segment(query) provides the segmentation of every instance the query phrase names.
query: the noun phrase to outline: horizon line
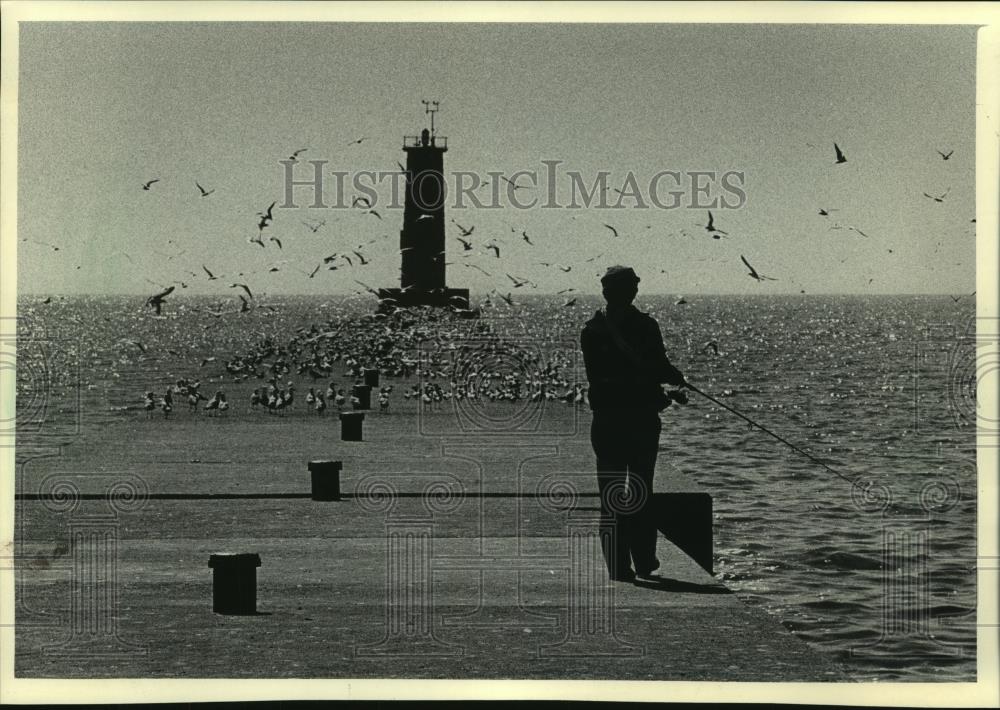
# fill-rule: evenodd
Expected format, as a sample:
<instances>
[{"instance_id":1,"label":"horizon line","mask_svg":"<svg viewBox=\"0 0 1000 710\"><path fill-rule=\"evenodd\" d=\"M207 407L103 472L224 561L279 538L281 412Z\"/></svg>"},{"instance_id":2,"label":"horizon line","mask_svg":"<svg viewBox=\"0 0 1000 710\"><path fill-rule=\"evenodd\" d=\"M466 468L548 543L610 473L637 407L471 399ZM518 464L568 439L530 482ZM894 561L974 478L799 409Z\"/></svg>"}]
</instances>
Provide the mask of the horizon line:
<instances>
[{"instance_id":1,"label":"horizon line","mask_svg":"<svg viewBox=\"0 0 1000 710\"><path fill-rule=\"evenodd\" d=\"M689 296L748 296L752 297L763 296L950 296L956 295L954 291L914 292L877 292L873 293L857 292L783 292L761 293L719 292L675 292L651 291L637 295L637 299L650 296L667 296L672 297ZM54 296L114 296L148 298L148 292L50 292L17 292L16 297L29 296L35 297ZM356 293L326 293L281 292L275 293L263 292L269 297L279 296L310 297L350 297L361 295ZM520 297L527 296L603 297L600 292L590 293L579 293L536 292L515 294ZM220 298L231 297L227 294L198 293L192 294L172 293L170 298L201 297L216 297ZM490 293L484 293L481 298L488 297ZM974 294L967 294L962 297L969 297ZM377 302L374 296L368 296Z\"/></svg>"}]
</instances>

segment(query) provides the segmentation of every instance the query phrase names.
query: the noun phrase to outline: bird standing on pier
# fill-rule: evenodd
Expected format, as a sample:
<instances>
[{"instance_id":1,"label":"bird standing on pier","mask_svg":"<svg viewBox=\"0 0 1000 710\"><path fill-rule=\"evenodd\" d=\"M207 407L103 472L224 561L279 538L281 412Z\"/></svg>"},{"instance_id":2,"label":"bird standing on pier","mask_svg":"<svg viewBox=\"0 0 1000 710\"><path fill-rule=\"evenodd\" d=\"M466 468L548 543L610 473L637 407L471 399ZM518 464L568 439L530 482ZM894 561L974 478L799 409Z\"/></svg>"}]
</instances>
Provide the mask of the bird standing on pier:
<instances>
[{"instance_id":1,"label":"bird standing on pier","mask_svg":"<svg viewBox=\"0 0 1000 710\"><path fill-rule=\"evenodd\" d=\"M144 409L147 414L147 418L149 418L156 407L154 396L152 391L149 391L144 394L144 401L143 403Z\"/></svg>"},{"instance_id":2,"label":"bird standing on pier","mask_svg":"<svg viewBox=\"0 0 1000 710\"><path fill-rule=\"evenodd\" d=\"M220 400L219 396L221 393L221 391L217 391L213 397L205 404L203 408L210 416L218 412Z\"/></svg>"}]
</instances>

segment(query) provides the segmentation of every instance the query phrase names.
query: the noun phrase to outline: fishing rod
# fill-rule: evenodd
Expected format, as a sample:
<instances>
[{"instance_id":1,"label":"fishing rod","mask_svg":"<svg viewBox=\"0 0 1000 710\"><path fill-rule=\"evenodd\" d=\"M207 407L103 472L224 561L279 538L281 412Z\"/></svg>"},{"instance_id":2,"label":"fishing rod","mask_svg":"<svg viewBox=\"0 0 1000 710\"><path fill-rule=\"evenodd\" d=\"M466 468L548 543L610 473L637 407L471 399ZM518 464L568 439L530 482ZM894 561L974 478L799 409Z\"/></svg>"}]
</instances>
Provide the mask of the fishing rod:
<instances>
[{"instance_id":1,"label":"fishing rod","mask_svg":"<svg viewBox=\"0 0 1000 710\"><path fill-rule=\"evenodd\" d=\"M829 466L823 462L802 449L793 444L782 437L751 419L735 409L727 405L697 388L689 383L685 383L685 387L697 393L763 431L800 454L806 457L847 482L854 484L854 481Z\"/></svg>"}]
</instances>

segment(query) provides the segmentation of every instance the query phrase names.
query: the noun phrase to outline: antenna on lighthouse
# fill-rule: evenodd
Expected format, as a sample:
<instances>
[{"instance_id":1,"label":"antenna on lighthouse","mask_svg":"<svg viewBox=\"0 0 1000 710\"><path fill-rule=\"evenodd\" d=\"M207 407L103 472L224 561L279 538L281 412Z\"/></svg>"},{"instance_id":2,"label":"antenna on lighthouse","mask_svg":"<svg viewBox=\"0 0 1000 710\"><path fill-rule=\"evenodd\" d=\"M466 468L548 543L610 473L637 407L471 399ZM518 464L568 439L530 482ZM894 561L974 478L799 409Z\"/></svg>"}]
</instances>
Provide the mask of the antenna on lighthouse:
<instances>
[{"instance_id":1,"label":"antenna on lighthouse","mask_svg":"<svg viewBox=\"0 0 1000 710\"><path fill-rule=\"evenodd\" d=\"M434 122L434 115L439 109L439 101L434 101L422 100L422 102L425 106L425 114L430 114L431 118L431 135L435 135Z\"/></svg>"}]
</instances>

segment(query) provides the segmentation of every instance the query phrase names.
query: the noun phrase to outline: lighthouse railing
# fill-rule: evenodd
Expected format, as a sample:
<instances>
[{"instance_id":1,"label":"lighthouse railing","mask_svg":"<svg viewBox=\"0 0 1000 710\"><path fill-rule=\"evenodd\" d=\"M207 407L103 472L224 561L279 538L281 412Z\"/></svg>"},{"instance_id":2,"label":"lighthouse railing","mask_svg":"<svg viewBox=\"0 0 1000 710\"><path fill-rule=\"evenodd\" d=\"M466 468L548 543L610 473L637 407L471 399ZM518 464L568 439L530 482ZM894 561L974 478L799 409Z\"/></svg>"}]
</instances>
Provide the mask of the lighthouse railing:
<instances>
[{"instance_id":1,"label":"lighthouse railing","mask_svg":"<svg viewBox=\"0 0 1000 710\"><path fill-rule=\"evenodd\" d=\"M422 144L420 136L404 136L403 147L422 147ZM447 148L447 137L441 136L432 136L430 146L440 148Z\"/></svg>"}]
</instances>

